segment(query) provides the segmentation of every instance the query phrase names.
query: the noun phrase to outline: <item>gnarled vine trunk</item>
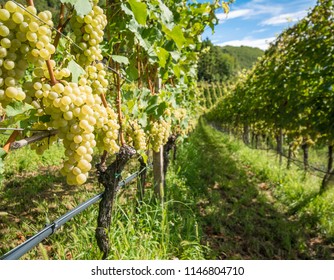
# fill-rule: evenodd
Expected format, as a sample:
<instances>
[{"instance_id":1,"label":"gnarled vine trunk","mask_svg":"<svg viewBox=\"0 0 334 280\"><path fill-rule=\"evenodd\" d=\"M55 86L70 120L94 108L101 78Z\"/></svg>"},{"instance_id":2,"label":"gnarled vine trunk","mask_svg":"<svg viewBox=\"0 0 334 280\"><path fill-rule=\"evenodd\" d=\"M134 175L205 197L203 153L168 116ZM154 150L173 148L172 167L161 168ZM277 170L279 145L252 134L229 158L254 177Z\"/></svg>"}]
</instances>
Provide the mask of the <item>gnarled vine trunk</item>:
<instances>
[{"instance_id":1,"label":"gnarled vine trunk","mask_svg":"<svg viewBox=\"0 0 334 280\"><path fill-rule=\"evenodd\" d=\"M99 205L99 211L96 230L95 235L98 245L100 249L103 253L103 259L107 258L109 251L109 244L108 231L110 227L113 205L116 193L118 190L118 186L121 179L121 174L126 164L136 153L136 152L132 147L124 145L120 149L119 153L118 153L114 162L107 167L103 164L99 164L96 166L98 171L98 181L104 186L105 190L102 198Z\"/></svg>"}]
</instances>

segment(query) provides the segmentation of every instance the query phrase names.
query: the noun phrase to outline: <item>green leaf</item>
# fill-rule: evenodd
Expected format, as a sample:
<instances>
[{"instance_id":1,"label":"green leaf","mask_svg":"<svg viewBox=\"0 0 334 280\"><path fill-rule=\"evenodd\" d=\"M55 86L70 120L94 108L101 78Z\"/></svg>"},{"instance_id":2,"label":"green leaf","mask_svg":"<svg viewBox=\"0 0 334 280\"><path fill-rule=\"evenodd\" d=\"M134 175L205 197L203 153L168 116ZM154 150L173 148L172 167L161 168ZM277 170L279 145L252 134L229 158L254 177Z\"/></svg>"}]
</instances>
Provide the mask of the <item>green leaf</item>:
<instances>
[{"instance_id":1,"label":"green leaf","mask_svg":"<svg viewBox=\"0 0 334 280\"><path fill-rule=\"evenodd\" d=\"M138 76L138 72L137 68L134 65L130 64L130 66L126 68L126 72L128 76L129 79L132 80L136 80L140 77Z\"/></svg>"},{"instance_id":2,"label":"green leaf","mask_svg":"<svg viewBox=\"0 0 334 280\"><path fill-rule=\"evenodd\" d=\"M3 158L4 155L7 155L6 151L2 148L0 148L0 158Z\"/></svg>"},{"instance_id":3,"label":"green leaf","mask_svg":"<svg viewBox=\"0 0 334 280\"><path fill-rule=\"evenodd\" d=\"M155 115L158 107L159 106L158 101L158 96L156 95L152 96L151 96L149 100L148 105L145 110L147 114L151 115Z\"/></svg>"},{"instance_id":4,"label":"green leaf","mask_svg":"<svg viewBox=\"0 0 334 280\"><path fill-rule=\"evenodd\" d=\"M16 102L14 102L7 106L5 110L7 117L13 117L20 114L27 112L29 110L33 109L34 107L26 103Z\"/></svg>"},{"instance_id":5,"label":"green leaf","mask_svg":"<svg viewBox=\"0 0 334 280\"><path fill-rule=\"evenodd\" d=\"M141 33L140 32L140 28L137 22L133 19L132 19L128 22L127 26L129 30L130 31L134 34L140 45L142 47L149 53L151 52L152 47L150 43L142 37Z\"/></svg>"},{"instance_id":6,"label":"green leaf","mask_svg":"<svg viewBox=\"0 0 334 280\"><path fill-rule=\"evenodd\" d=\"M149 105L146 109L147 114L152 115L156 115L158 107L158 105L156 104L151 104L153 105Z\"/></svg>"},{"instance_id":7,"label":"green leaf","mask_svg":"<svg viewBox=\"0 0 334 280\"><path fill-rule=\"evenodd\" d=\"M68 4L75 5L78 0L60 0L60 2L66 4L67 3Z\"/></svg>"},{"instance_id":8,"label":"green leaf","mask_svg":"<svg viewBox=\"0 0 334 280\"><path fill-rule=\"evenodd\" d=\"M161 14L161 19L164 24L168 26L169 29L172 29L174 23L174 19L173 14L167 6L160 0L159 1L159 6Z\"/></svg>"},{"instance_id":9,"label":"green leaf","mask_svg":"<svg viewBox=\"0 0 334 280\"><path fill-rule=\"evenodd\" d=\"M180 78L181 70L179 66L178 65L174 65L173 67L173 71L176 77L179 78Z\"/></svg>"},{"instance_id":10,"label":"green leaf","mask_svg":"<svg viewBox=\"0 0 334 280\"><path fill-rule=\"evenodd\" d=\"M167 52L164 48L158 47L156 49L156 53L158 57L159 61L159 65L164 68L168 59L170 55L168 51Z\"/></svg>"},{"instance_id":11,"label":"green leaf","mask_svg":"<svg viewBox=\"0 0 334 280\"><path fill-rule=\"evenodd\" d=\"M157 109L157 113L158 117L163 116L163 115L165 111L167 107L168 109L168 104L167 102L164 102L160 103Z\"/></svg>"},{"instance_id":12,"label":"green leaf","mask_svg":"<svg viewBox=\"0 0 334 280\"><path fill-rule=\"evenodd\" d=\"M121 64L128 65L129 63L129 59L127 57L118 55L111 55L112 59L116 62L120 63Z\"/></svg>"},{"instance_id":13,"label":"green leaf","mask_svg":"<svg viewBox=\"0 0 334 280\"><path fill-rule=\"evenodd\" d=\"M131 7L131 9L137 22L142 25L144 25L146 24L147 12L147 5L144 3L138 0L130 0L128 1Z\"/></svg>"},{"instance_id":14,"label":"green leaf","mask_svg":"<svg viewBox=\"0 0 334 280\"><path fill-rule=\"evenodd\" d=\"M178 48L179 49L181 49L184 45L186 41L185 36L184 38L183 32L180 26L173 26L175 27L171 30L170 30L165 26L162 27L163 31L174 41Z\"/></svg>"},{"instance_id":15,"label":"green leaf","mask_svg":"<svg viewBox=\"0 0 334 280\"><path fill-rule=\"evenodd\" d=\"M145 151L140 151L139 153L143 160L146 165L148 161L148 156Z\"/></svg>"},{"instance_id":16,"label":"green leaf","mask_svg":"<svg viewBox=\"0 0 334 280\"><path fill-rule=\"evenodd\" d=\"M145 128L146 127L148 123L147 118L147 114L145 113L144 112L138 120L138 123L143 127L141 128Z\"/></svg>"},{"instance_id":17,"label":"green leaf","mask_svg":"<svg viewBox=\"0 0 334 280\"><path fill-rule=\"evenodd\" d=\"M78 64L73 60L71 60L68 64L67 68L69 69L72 74L72 82L77 83L79 79L80 76L85 73L84 69Z\"/></svg>"},{"instance_id":18,"label":"green leaf","mask_svg":"<svg viewBox=\"0 0 334 280\"><path fill-rule=\"evenodd\" d=\"M73 5L78 15L82 16L86 15L92 11L92 6L89 0L61 0L62 3L65 3Z\"/></svg>"}]
</instances>

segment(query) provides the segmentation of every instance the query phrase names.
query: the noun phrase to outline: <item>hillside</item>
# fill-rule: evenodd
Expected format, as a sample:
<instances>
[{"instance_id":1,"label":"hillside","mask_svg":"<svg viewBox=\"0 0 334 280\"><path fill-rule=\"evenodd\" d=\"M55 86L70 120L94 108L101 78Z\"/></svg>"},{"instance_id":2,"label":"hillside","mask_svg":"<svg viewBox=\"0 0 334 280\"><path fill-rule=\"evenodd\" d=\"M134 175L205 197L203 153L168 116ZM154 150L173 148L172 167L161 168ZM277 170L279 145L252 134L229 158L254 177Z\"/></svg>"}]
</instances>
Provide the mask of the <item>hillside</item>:
<instances>
[{"instance_id":1,"label":"hillside","mask_svg":"<svg viewBox=\"0 0 334 280\"><path fill-rule=\"evenodd\" d=\"M198 80L203 81L213 82L220 81L224 81L232 77L239 71L245 68L247 69L251 68L258 58L265 53L261 49L245 46L238 47L228 46L223 47L214 45L210 40L206 39L203 43L202 48L202 53L200 57L198 71Z\"/></svg>"},{"instance_id":2,"label":"hillside","mask_svg":"<svg viewBox=\"0 0 334 280\"><path fill-rule=\"evenodd\" d=\"M238 47L232 46L223 46L225 47L221 47L224 52L231 55L236 58L237 63L239 67L239 69L250 68L251 68L254 63L258 58L264 54L264 51L258 48L251 47L247 46L242 46Z\"/></svg>"}]
</instances>

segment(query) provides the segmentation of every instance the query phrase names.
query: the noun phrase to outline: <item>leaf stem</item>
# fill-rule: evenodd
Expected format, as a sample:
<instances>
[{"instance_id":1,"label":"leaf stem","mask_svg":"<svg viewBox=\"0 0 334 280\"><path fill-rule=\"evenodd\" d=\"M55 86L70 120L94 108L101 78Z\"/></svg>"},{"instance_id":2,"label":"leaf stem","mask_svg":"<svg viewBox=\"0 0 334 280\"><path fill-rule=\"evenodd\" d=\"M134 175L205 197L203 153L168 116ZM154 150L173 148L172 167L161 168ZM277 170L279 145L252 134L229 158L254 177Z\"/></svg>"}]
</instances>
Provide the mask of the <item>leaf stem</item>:
<instances>
[{"instance_id":1,"label":"leaf stem","mask_svg":"<svg viewBox=\"0 0 334 280\"><path fill-rule=\"evenodd\" d=\"M121 146L125 146L125 142L123 132L123 123L122 119L121 102L122 97L121 94L121 79L120 75L121 74L116 74L116 78L117 96L116 101L118 117L119 126L120 126L119 130L119 134ZM118 73L119 73L119 63L116 63L116 69Z\"/></svg>"}]
</instances>

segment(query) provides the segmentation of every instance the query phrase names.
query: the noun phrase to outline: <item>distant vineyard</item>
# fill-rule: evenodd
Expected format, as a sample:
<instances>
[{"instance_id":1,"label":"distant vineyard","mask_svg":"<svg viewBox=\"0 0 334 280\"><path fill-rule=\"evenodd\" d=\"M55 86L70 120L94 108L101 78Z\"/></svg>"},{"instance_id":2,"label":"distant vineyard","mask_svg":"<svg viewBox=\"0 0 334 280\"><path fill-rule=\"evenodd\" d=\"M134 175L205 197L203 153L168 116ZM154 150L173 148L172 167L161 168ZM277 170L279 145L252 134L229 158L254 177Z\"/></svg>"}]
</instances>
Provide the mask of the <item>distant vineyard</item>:
<instances>
[{"instance_id":1,"label":"distant vineyard","mask_svg":"<svg viewBox=\"0 0 334 280\"><path fill-rule=\"evenodd\" d=\"M210 114L210 118L243 133L244 139L248 144L250 132L258 136L269 135L277 141L278 152L282 154L283 140L289 144L289 158L294 150L301 145L304 152L304 163L307 169L308 161L308 148L316 143L328 146L328 156L327 173L323 180L321 192L325 190L333 174L334 120L334 32L334 5L332 0L319 0L317 4L304 19L282 33L270 47L260 61L256 64L252 70L241 74L235 86L224 99L217 104Z\"/></svg>"}]
</instances>

